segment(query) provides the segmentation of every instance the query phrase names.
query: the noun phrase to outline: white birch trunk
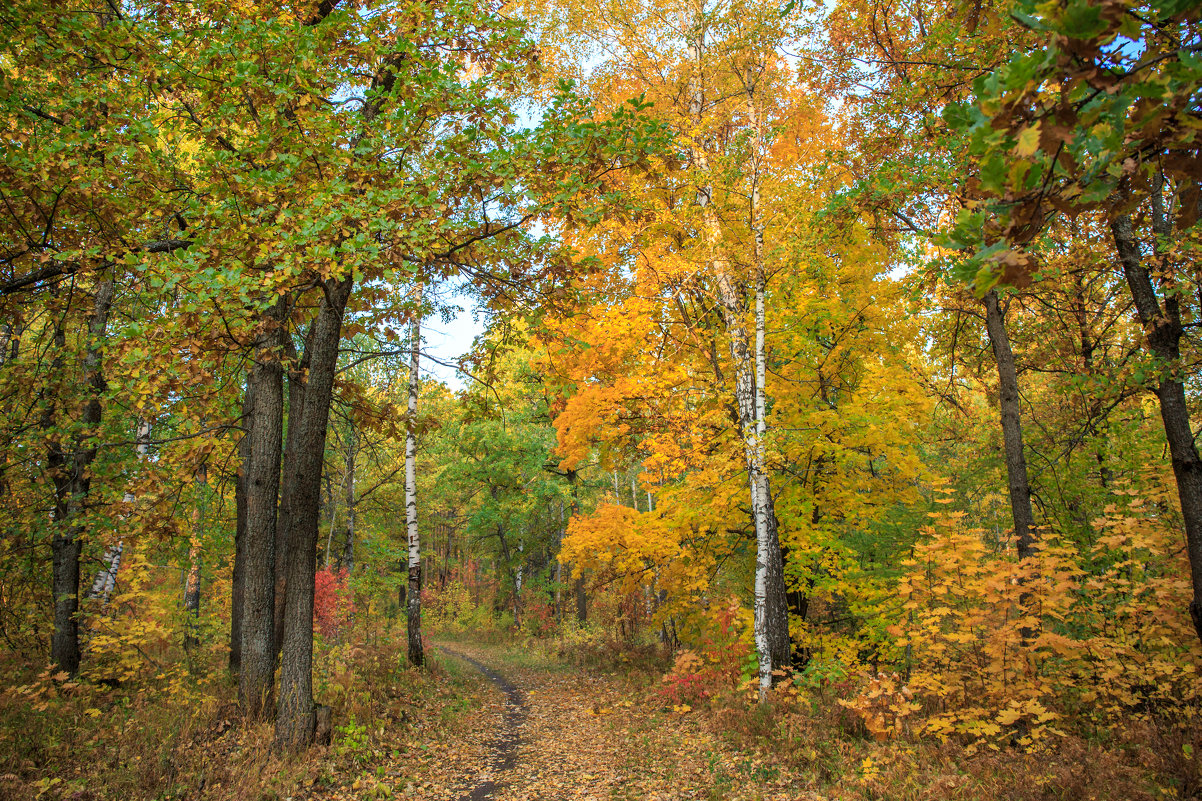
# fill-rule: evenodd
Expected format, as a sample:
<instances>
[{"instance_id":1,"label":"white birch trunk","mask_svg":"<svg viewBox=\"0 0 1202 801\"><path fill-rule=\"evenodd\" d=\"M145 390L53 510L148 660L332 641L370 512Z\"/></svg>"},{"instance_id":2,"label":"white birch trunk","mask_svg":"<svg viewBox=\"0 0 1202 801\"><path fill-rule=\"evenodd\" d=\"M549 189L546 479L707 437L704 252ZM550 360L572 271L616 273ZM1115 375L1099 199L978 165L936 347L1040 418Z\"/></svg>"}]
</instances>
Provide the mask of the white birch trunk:
<instances>
[{"instance_id":1,"label":"white birch trunk","mask_svg":"<svg viewBox=\"0 0 1202 801\"><path fill-rule=\"evenodd\" d=\"M525 562L525 534L518 537L518 569L513 571L513 623L518 629L522 628L522 579Z\"/></svg>"},{"instance_id":2,"label":"white birch trunk","mask_svg":"<svg viewBox=\"0 0 1202 801\"><path fill-rule=\"evenodd\" d=\"M518 542L519 563L517 566L515 576L515 595L519 600L518 605L520 608L520 599L523 581L524 567L524 535Z\"/></svg>"},{"instance_id":3,"label":"white birch trunk","mask_svg":"<svg viewBox=\"0 0 1202 801\"><path fill-rule=\"evenodd\" d=\"M772 501L764 465L762 446L764 400L758 390L763 382L763 319L762 236L758 236L758 174L753 177L752 227L756 235L757 272L756 279L756 327L754 347L749 340L745 318L747 310L723 244L722 224L712 204L712 189L708 176L708 155L704 142L699 140L692 147L693 168L698 178L696 198L723 321L730 340L730 351L735 372L735 395L757 545L754 591L754 638L759 666L760 700L764 700L771 686L773 670L787 666L788 654L787 610L784 604L783 566L773 519ZM702 127L704 106L703 74L704 46L704 21L699 10L695 28L689 42L690 55L695 62L689 108L699 131ZM758 148L760 129L757 118L756 132Z\"/></svg>"},{"instance_id":4,"label":"white birch trunk","mask_svg":"<svg viewBox=\"0 0 1202 801\"><path fill-rule=\"evenodd\" d=\"M421 636L421 589L422 581L421 554L417 510L416 475L416 422L419 381L419 359L422 286L419 282L416 291L416 307L412 328L412 347L410 365L406 427L405 472L405 495L408 544L408 574L407 615L409 660L416 665L423 665L424 657Z\"/></svg>"},{"instance_id":5,"label":"white birch trunk","mask_svg":"<svg viewBox=\"0 0 1202 801\"><path fill-rule=\"evenodd\" d=\"M86 597L101 600L101 613L107 609L115 584L116 576L119 570L123 553L123 539L108 547L102 558L103 564L96 574ZM150 422L140 418L137 424L135 449L139 459L144 459L148 452L151 429ZM127 490L123 497L124 504L132 504L137 498Z\"/></svg>"},{"instance_id":6,"label":"white birch trunk","mask_svg":"<svg viewBox=\"0 0 1202 801\"><path fill-rule=\"evenodd\" d=\"M336 509L334 493L331 486L327 493L328 501L329 521L326 546L324 557L324 567L328 572L330 565L330 555L336 522Z\"/></svg>"},{"instance_id":7,"label":"white birch trunk","mask_svg":"<svg viewBox=\"0 0 1202 801\"><path fill-rule=\"evenodd\" d=\"M752 493L757 539L757 552L762 556L757 561L756 584L756 603L758 612L761 602L767 598L767 560L763 558L769 547L768 516L772 514L764 455L763 442L766 431L766 394L765 389L766 367L765 342L765 278L763 256L763 238L759 215L759 170L760 124L756 114L755 150L751 197L751 223L754 244L755 296L755 373L754 400L754 435L751 440L753 484ZM760 661L760 692L762 700L771 686L771 658L766 666ZM766 626L762 645L768 650ZM760 637L757 614L757 646Z\"/></svg>"}]
</instances>

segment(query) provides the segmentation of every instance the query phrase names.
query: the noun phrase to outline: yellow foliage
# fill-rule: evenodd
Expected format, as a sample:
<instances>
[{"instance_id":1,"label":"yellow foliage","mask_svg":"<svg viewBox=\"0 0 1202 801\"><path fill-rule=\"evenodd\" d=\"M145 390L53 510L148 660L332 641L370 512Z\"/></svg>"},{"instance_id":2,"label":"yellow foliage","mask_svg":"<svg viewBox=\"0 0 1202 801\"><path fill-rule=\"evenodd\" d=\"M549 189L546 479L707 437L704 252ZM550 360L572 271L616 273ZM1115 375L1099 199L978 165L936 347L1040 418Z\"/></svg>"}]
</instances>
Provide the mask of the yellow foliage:
<instances>
[{"instance_id":1,"label":"yellow foliage","mask_svg":"<svg viewBox=\"0 0 1202 801\"><path fill-rule=\"evenodd\" d=\"M966 526L961 513L935 513L898 588L904 607L892 630L907 656L911 689L930 715L924 730L942 740L957 734L993 748L1008 742L1035 751L1050 737L1062 733L1053 726L1072 707L1107 725L1152 712L1184 721L1197 715L1199 653L1181 611L1190 597L1182 560L1172 541L1177 534L1145 499L1134 499L1125 508L1114 504L1096 525L1104 532L1091 549L1081 549L1047 531L1038 556L1022 562L1009 551L988 548L983 532Z\"/></svg>"}]
</instances>

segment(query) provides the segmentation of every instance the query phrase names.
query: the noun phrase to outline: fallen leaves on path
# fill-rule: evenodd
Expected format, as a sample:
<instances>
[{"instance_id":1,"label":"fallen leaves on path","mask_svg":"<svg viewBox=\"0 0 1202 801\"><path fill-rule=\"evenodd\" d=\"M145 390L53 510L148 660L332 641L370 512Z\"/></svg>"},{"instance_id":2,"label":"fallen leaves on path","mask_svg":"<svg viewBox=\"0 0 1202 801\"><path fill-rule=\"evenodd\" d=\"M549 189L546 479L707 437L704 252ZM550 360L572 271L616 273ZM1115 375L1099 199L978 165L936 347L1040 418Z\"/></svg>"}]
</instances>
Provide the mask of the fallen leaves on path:
<instances>
[{"instance_id":1,"label":"fallen leaves on path","mask_svg":"<svg viewBox=\"0 0 1202 801\"><path fill-rule=\"evenodd\" d=\"M537 666L517 662L503 649L457 644L454 648L502 673L523 690L527 710L515 765L494 797L500 801L524 799L579 799L587 801L606 799L797 799L809 797L779 781L752 758L732 751L693 717L660 709L662 701L639 692L617 677L553 665Z\"/></svg>"},{"instance_id":2,"label":"fallen leaves on path","mask_svg":"<svg viewBox=\"0 0 1202 801\"><path fill-rule=\"evenodd\" d=\"M506 696L473 665L445 652L437 656L449 673L411 698L402 686L379 691L406 708L397 710L391 704L369 754L355 753L353 735L336 735L331 751L337 768L309 788L309 796L293 797L338 801L343 799L418 798L433 801L461 801L477 790L475 797L509 801L568 799L583 801L683 801L691 799L822 801L823 797L792 784L765 762L724 742L705 717L668 704L619 676L572 668L510 648L458 642L450 650L487 666L517 687L524 710L516 729L519 740L510 769L498 765L497 747L505 733Z\"/></svg>"}]
</instances>

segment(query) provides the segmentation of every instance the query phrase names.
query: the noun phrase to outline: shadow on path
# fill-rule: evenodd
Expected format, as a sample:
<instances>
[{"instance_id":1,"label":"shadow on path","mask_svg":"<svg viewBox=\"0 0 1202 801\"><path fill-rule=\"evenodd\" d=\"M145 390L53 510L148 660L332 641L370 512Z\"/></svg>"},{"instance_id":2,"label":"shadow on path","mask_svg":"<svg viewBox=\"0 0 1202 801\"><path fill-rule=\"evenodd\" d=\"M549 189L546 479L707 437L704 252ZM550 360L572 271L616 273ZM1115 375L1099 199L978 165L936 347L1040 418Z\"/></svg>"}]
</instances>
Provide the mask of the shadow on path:
<instances>
[{"instance_id":1,"label":"shadow on path","mask_svg":"<svg viewBox=\"0 0 1202 801\"><path fill-rule=\"evenodd\" d=\"M462 801L486 801L493 798L496 791L504 787L504 783L497 780L498 774L511 770L515 767L517 759L517 748L521 741L520 728L526 719L527 709L523 692L501 674L473 658L439 645L440 650L475 667L503 693L506 699L506 706L503 716L504 725L493 744L488 766L491 770L487 778L461 797Z\"/></svg>"}]
</instances>

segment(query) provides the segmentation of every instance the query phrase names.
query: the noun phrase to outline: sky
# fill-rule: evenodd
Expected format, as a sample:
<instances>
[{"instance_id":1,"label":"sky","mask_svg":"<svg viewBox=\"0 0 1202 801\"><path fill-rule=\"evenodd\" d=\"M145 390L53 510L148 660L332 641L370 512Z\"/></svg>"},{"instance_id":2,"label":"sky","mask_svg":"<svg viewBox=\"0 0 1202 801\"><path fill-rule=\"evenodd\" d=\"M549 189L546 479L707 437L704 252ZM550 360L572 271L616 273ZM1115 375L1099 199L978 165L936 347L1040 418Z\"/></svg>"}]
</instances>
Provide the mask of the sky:
<instances>
[{"instance_id":1,"label":"sky","mask_svg":"<svg viewBox=\"0 0 1202 801\"><path fill-rule=\"evenodd\" d=\"M476 307L471 298L460 296L456 302L464 308L449 323L444 323L440 316L434 315L425 319L422 324L423 344L422 353L449 364L456 363L460 357L471 349L473 338L484 331L483 320L474 319ZM436 363L428 357L422 366L422 373L444 382L454 390L463 389L470 380L452 368Z\"/></svg>"}]
</instances>

